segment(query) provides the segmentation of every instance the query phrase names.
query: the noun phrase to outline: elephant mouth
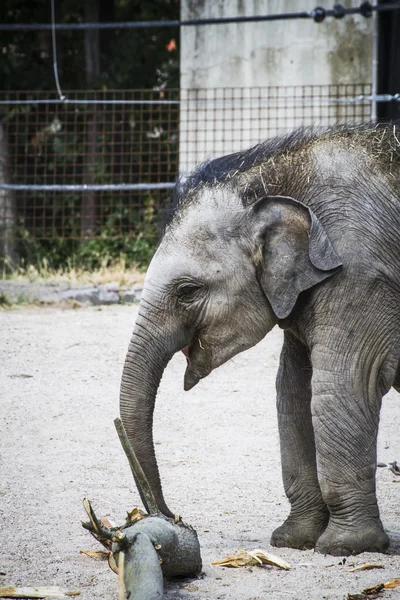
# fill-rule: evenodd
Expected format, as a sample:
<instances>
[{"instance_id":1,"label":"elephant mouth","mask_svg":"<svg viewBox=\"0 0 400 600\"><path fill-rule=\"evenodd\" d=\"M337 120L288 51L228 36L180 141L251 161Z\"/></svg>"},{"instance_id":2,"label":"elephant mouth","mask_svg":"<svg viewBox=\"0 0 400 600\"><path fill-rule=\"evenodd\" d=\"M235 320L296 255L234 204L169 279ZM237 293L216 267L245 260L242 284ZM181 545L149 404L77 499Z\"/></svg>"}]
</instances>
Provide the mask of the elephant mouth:
<instances>
[{"instance_id":1,"label":"elephant mouth","mask_svg":"<svg viewBox=\"0 0 400 600\"><path fill-rule=\"evenodd\" d=\"M187 364L190 364L190 360L189 356L190 350L190 346L186 346L181 350L184 355L185 355L187 362Z\"/></svg>"},{"instance_id":2,"label":"elephant mouth","mask_svg":"<svg viewBox=\"0 0 400 600\"><path fill-rule=\"evenodd\" d=\"M188 391L192 389L200 380L200 377L188 367L187 368L184 377L184 391Z\"/></svg>"},{"instance_id":3,"label":"elephant mouth","mask_svg":"<svg viewBox=\"0 0 400 600\"><path fill-rule=\"evenodd\" d=\"M200 341L196 339L191 345L186 346L181 350L186 358L187 365L184 377L184 390L188 391L194 387L199 381L210 373L212 369L208 362L206 355ZM200 355L199 349L202 351Z\"/></svg>"}]
</instances>

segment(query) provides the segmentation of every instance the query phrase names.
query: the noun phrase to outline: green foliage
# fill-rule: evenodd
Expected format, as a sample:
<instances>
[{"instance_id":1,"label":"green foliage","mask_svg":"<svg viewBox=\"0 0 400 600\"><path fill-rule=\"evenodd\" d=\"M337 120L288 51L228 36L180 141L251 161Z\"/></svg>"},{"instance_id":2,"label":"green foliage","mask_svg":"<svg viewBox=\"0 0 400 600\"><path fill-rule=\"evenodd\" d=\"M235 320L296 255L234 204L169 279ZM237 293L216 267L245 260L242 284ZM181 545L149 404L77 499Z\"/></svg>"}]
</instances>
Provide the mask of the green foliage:
<instances>
[{"instance_id":1,"label":"green foliage","mask_svg":"<svg viewBox=\"0 0 400 600\"><path fill-rule=\"evenodd\" d=\"M96 108L96 128L91 161L88 165L87 140L88 123L92 122L89 107L34 105L11 110L7 115L8 138L14 150L10 160L13 180L40 183L113 183L135 181L166 181L174 179L178 160L177 130L178 122L164 114L164 107L151 105L149 109L122 107L116 110L107 106ZM158 233L160 209L168 196L168 192L95 192L90 194L75 191L57 192L26 191L17 193L18 237L18 252L27 264L38 265L45 256L55 269L72 261L88 267L110 262L123 254L129 263L144 266L150 259ZM84 224L84 213L88 219L88 199L90 227Z\"/></svg>"},{"instance_id":2,"label":"green foliage","mask_svg":"<svg viewBox=\"0 0 400 600\"><path fill-rule=\"evenodd\" d=\"M110 266L116 261L118 262L122 260L129 266L136 266L140 268L147 268L155 249L155 242L150 239L144 237L140 232L135 238L109 238L105 235L101 237L85 241L80 244L73 258L73 266L90 270L98 269L102 266Z\"/></svg>"},{"instance_id":3,"label":"green foliage","mask_svg":"<svg viewBox=\"0 0 400 600\"><path fill-rule=\"evenodd\" d=\"M37 240L30 236L26 236L23 240L19 240L18 249L22 267L32 265L39 272L43 269L54 271L61 269L75 269L94 270L124 262L127 268L134 267L141 269L146 269L156 248L156 241L145 237L139 233L136 237L122 238L109 238L105 236L80 242L68 239L64 240Z\"/></svg>"},{"instance_id":4,"label":"green foliage","mask_svg":"<svg viewBox=\"0 0 400 600\"><path fill-rule=\"evenodd\" d=\"M153 197L149 194L145 199L144 204L143 221L137 228L137 232L134 236L120 237L114 237L114 227L115 221L119 222L121 215L112 214L108 220L107 226L102 232L100 236L80 243L74 255L75 266L84 267L88 269L94 269L112 264L116 259L120 261L122 257L128 266L147 267L154 253L158 236L158 229L156 222L157 213Z\"/></svg>"},{"instance_id":5,"label":"green foliage","mask_svg":"<svg viewBox=\"0 0 400 600\"><path fill-rule=\"evenodd\" d=\"M11 306L12 304L8 296L5 292L1 292L0 295L0 309L3 308L7 308Z\"/></svg>"},{"instance_id":6,"label":"green foliage","mask_svg":"<svg viewBox=\"0 0 400 600\"><path fill-rule=\"evenodd\" d=\"M22 265L33 265L39 272L43 265L51 270L77 268L91 270L113 265L122 261L129 267L134 266L144 270L148 265L156 248L159 232L157 223L159 219L157 206L153 197L149 193L144 200L144 208L141 222L137 223L133 233L123 236L115 234L119 227L121 217L129 218L129 211L122 211L122 214L111 212L101 233L91 239L81 240L72 237L49 239L38 239L27 230L22 223L17 229L17 244L16 251L20 258Z\"/></svg>"},{"instance_id":7,"label":"green foliage","mask_svg":"<svg viewBox=\"0 0 400 600\"><path fill-rule=\"evenodd\" d=\"M130 29L102 30L99 34L100 73L94 87L106 89L124 88L149 89L159 86L177 87L179 83L178 50L168 51L166 46L171 39L179 40L179 28L146 29ZM51 31L11 31L2 33L0 60L0 74L2 89L11 90L29 89L34 90L55 89L52 61ZM179 0L97 0L99 21L108 21L179 20ZM87 87L85 68L85 31L57 31L57 52L60 80L63 90L82 89ZM50 23L50 0L1 0L0 5L0 22L13 24L24 23ZM56 0L56 23L85 22L85 3L80 0Z\"/></svg>"},{"instance_id":8,"label":"green foliage","mask_svg":"<svg viewBox=\"0 0 400 600\"><path fill-rule=\"evenodd\" d=\"M37 240L25 230L20 230L17 246L17 250L22 266L31 265L40 272L44 268L54 271L60 269L75 269L94 270L104 267L110 267L123 261L127 268L134 267L141 269L146 269L154 253L157 243L157 238L146 236L142 231L134 235L123 237L110 237L106 229L99 237L81 241L72 239Z\"/></svg>"},{"instance_id":9,"label":"green foliage","mask_svg":"<svg viewBox=\"0 0 400 600\"><path fill-rule=\"evenodd\" d=\"M8 139L10 179L14 183L58 184L150 182L173 181L177 171L179 106L145 105L58 105L34 104L37 94L14 90L54 90L53 57L50 31L34 32L11 31L2 34L0 49L0 80L10 98L33 99L33 104L1 107L0 116ZM45 260L54 268L73 266L93 268L125 258L127 263L146 267L156 246L160 208L167 195L162 193L153 194L96 192L91 195L72 192L17 192L16 197L17 252L25 264L41 265ZM69 98L124 99L177 99L177 93L169 88L179 86L179 28L166 29L110 30L99 31L100 74L91 88L97 88L97 92L83 91L88 87L85 66L85 31L57 31L57 53L61 86ZM97 0L100 21L179 20L179 0ZM0 4L0 23L50 23L50 4L48 0L3 0ZM85 3L78 0L55 0L57 23L81 22L85 20ZM120 91L133 88L149 91L144 93ZM88 207L91 203L92 208L88 218Z\"/></svg>"},{"instance_id":10,"label":"green foliage","mask_svg":"<svg viewBox=\"0 0 400 600\"><path fill-rule=\"evenodd\" d=\"M49 32L13 31L8 32L2 32L1 39L0 66L0 76L2 84L2 89L21 89L21 82L26 89L48 89L54 85L51 68L50 43L51 39ZM28 2L21 0L3 0L0 4L0 22L7 24L49 22L50 4L47 0L32 0Z\"/></svg>"}]
</instances>

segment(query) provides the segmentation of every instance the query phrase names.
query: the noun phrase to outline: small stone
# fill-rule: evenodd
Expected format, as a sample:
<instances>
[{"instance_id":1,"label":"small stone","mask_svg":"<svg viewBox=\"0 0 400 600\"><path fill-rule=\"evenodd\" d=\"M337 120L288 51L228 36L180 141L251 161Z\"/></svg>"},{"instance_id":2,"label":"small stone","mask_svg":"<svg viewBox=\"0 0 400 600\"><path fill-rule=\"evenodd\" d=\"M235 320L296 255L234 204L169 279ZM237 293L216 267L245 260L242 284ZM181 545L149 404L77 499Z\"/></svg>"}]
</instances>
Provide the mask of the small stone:
<instances>
[{"instance_id":1,"label":"small stone","mask_svg":"<svg viewBox=\"0 0 400 600\"><path fill-rule=\"evenodd\" d=\"M120 292L121 302L126 303L140 302L141 291L137 290L136 291L133 287Z\"/></svg>"},{"instance_id":2,"label":"small stone","mask_svg":"<svg viewBox=\"0 0 400 600\"><path fill-rule=\"evenodd\" d=\"M96 304L114 304L119 303L120 299L118 294L114 291L108 291L102 290L100 289L97 294L97 300Z\"/></svg>"},{"instance_id":3,"label":"small stone","mask_svg":"<svg viewBox=\"0 0 400 600\"><path fill-rule=\"evenodd\" d=\"M85 302L93 303L93 295L97 293L97 289L93 287L87 287L89 288L69 289L58 293L58 299L63 300L74 300L78 302L87 303Z\"/></svg>"},{"instance_id":4,"label":"small stone","mask_svg":"<svg viewBox=\"0 0 400 600\"><path fill-rule=\"evenodd\" d=\"M114 291L115 292L119 290L119 284L116 282L110 282L112 283L103 284L99 285L98 288L99 290L112 292Z\"/></svg>"}]
</instances>

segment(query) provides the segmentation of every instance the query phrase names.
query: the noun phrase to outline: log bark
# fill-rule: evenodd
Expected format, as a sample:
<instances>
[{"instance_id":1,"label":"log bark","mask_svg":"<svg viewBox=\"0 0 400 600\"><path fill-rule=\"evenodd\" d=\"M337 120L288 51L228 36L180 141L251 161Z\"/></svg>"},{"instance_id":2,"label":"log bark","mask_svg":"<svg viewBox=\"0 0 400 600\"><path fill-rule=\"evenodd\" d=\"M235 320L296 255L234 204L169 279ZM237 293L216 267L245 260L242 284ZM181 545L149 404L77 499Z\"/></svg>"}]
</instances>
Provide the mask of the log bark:
<instances>
[{"instance_id":1,"label":"log bark","mask_svg":"<svg viewBox=\"0 0 400 600\"><path fill-rule=\"evenodd\" d=\"M125 558L126 565L124 571L124 584L126 597L134 599L159 600L163 598L164 589L163 580L163 574L158 555L150 539L146 534L138 533L135 537L133 542L128 549Z\"/></svg>"}]
</instances>

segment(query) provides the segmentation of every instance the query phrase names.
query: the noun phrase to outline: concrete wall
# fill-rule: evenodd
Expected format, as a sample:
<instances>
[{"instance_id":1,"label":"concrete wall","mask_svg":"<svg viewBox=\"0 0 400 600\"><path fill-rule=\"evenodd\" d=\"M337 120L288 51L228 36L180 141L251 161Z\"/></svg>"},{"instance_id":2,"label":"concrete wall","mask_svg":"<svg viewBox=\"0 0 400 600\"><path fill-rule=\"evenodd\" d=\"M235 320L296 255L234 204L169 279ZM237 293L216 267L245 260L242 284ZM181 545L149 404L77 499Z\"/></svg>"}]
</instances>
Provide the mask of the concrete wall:
<instances>
[{"instance_id":1,"label":"concrete wall","mask_svg":"<svg viewBox=\"0 0 400 600\"><path fill-rule=\"evenodd\" d=\"M348 105L327 102L327 96L347 93L351 95L368 92L372 77L372 20L356 15L338 20L329 18L319 25L311 19L188 27L181 28L181 80L182 96L181 127L181 168L184 172L208 156L215 156L236 150L301 123L349 120ZM317 3L310 0L181 0L181 19L286 13L310 10L317 5L332 9L333 0L321 0ZM317 89L299 89L298 86L317 86L341 85L340 91L324 87ZM370 107L364 106L360 114L354 111L354 121L363 118ZM345 7L359 7L359 0L342 1ZM344 88L345 84L360 84L356 89ZM229 92L220 88L242 88ZM236 127L241 134L230 135ZM281 86L296 86L285 90Z\"/></svg>"}]
</instances>

